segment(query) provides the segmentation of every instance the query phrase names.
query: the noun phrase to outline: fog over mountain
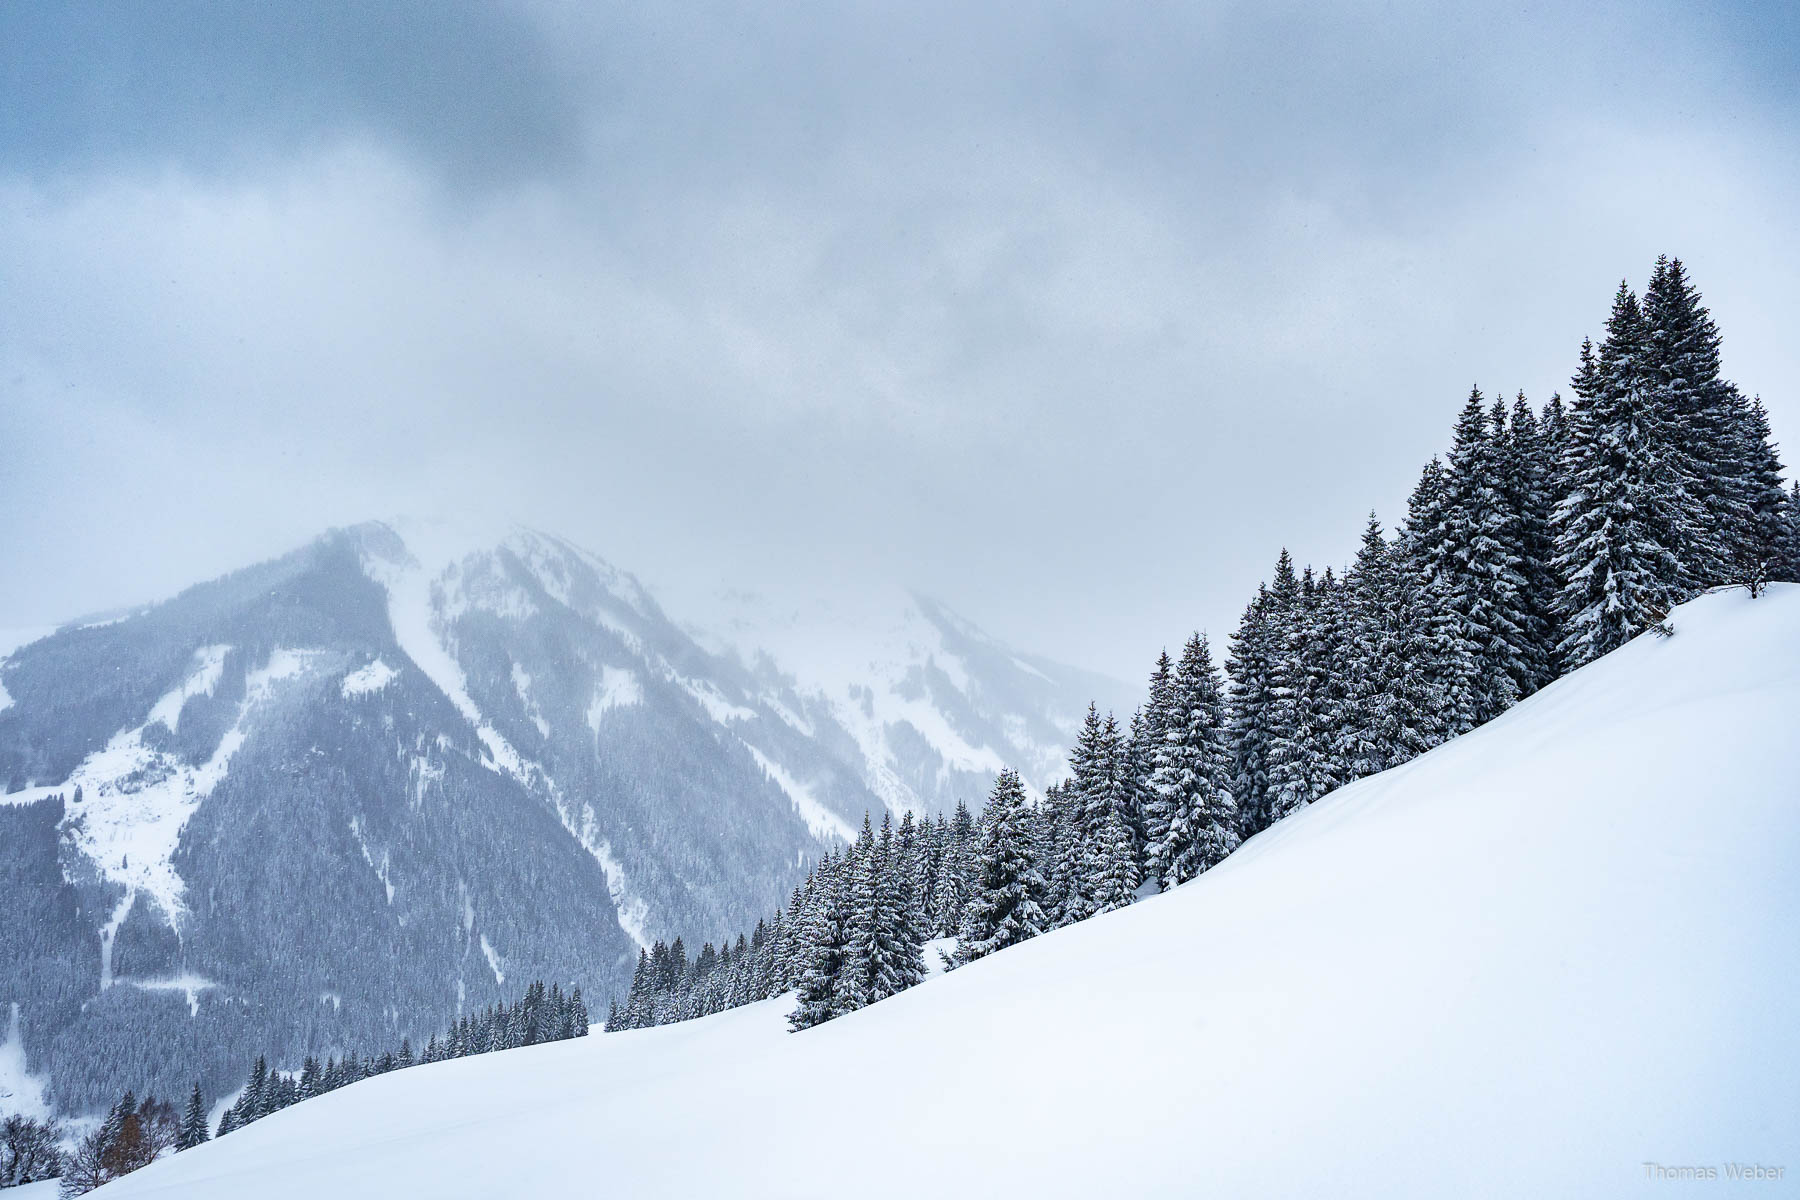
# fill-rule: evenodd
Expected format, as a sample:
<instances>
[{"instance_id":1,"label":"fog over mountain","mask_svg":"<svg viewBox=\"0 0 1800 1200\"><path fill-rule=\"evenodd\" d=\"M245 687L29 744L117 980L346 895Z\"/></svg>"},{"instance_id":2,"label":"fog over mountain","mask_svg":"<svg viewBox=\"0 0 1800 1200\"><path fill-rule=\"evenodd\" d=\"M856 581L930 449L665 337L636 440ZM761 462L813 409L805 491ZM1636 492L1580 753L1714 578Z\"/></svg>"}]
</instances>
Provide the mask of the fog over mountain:
<instances>
[{"instance_id":1,"label":"fog over mountain","mask_svg":"<svg viewBox=\"0 0 1800 1200\"><path fill-rule=\"evenodd\" d=\"M366 523L116 619L65 627L0 659L0 895L4 993L21 1017L5 1041L22 1047L49 1102L75 1113L104 1102L125 1072L168 1095L200 1076L210 1094L229 1090L255 1053L297 1055L416 1038L544 977L582 985L599 1001L628 984L638 948L655 938L722 939L772 913L821 854L852 839L866 813L933 813L978 800L1008 764L1041 789L1058 779L1083 705L1133 703L1123 685L1007 649L935 601L901 594L863 623L809 619L825 646L746 597L728 601L711 633L681 629L631 575L554 535L530 530Z\"/></svg>"},{"instance_id":2,"label":"fog over mountain","mask_svg":"<svg viewBox=\"0 0 1800 1200\"><path fill-rule=\"evenodd\" d=\"M469 510L558 531L664 589L756 589L794 606L906 586L941 598L1005 640L1132 681L1197 625L1221 637L1283 543L1302 561L1343 563L1371 506L1391 525L1466 390L1566 394L1582 333L1598 336L1619 274L1678 253L1717 309L1729 377L1766 398L1779 442L1800 446L1792 197L1800 192L1794 10L1765 4L1163 6L613 7L557 3L301 5L277 14L198 0L168 9L13 4L0 11L0 483L0 628L153 600L375 514Z\"/></svg>"}]
</instances>

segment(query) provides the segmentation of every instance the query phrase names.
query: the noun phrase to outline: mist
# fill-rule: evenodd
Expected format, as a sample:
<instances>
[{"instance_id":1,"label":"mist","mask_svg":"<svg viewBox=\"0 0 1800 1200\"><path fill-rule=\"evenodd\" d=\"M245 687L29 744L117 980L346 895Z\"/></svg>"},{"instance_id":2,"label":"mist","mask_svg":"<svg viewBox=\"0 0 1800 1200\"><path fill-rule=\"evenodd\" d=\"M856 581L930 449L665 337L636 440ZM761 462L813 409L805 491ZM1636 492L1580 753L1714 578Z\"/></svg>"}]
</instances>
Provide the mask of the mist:
<instances>
[{"instance_id":1,"label":"mist","mask_svg":"<svg viewBox=\"0 0 1800 1200\"><path fill-rule=\"evenodd\" d=\"M1371 508L1391 524L1470 386L1541 402L1566 383L1622 275L1641 287L1658 253L1684 259L1724 329L1726 374L1764 399L1791 462L1800 443L1796 326L1799 17L1768 6L1593 5L1569 12L1415 5L835 6L317 6L295 15L198 2L157 9L8 6L0 28L0 626L36 626L161 597L344 524L403 512L513 519L569 537L644 578L677 614L720 586L812 599L903 586L929 593L1017 646L1130 680L1197 626L1221 640L1282 546L1321 566L1347 560Z\"/></svg>"}]
</instances>

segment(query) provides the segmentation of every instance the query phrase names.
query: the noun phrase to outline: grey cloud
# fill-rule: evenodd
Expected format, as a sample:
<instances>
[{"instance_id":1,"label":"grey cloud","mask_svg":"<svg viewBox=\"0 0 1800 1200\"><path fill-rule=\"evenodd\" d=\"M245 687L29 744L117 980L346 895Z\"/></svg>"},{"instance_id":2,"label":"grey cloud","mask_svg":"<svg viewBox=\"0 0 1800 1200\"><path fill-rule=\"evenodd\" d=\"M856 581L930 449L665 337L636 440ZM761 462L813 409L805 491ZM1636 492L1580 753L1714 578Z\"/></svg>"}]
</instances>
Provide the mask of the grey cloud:
<instances>
[{"instance_id":1,"label":"grey cloud","mask_svg":"<svg viewBox=\"0 0 1800 1200\"><path fill-rule=\"evenodd\" d=\"M456 182L485 185L553 172L573 161L579 138L579 112L536 27L512 7L461 0L385 0L381 3L244 4L221 0L184 0L147 4L78 2L7 5L0 19L0 153L15 168L46 174L103 170L123 164L210 172L240 170L353 133L399 146Z\"/></svg>"},{"instance_id":2,"label":"grey cloud","mask_svg":"<svg viewBox=\"0 0 1800 1200\"><path fill-rule=\"evenodd\" d=\"M1747 16L1638 5L1519 15L1512 7L1303 6L541 5L453 10L465 28L426 30L389 65L377 48L410 18L315 10L303 20L362 39L341 53L285 63L258 92L267 35L225 22L212 41L241 102L184 125L201 86L193 24L143 37L169 94L126 116L64 94L33 128L64 128L71 150L9 132L0 146L0 484L0 579L33 581L0 597L0 625L41 621L169 591L335 524L403 510L482 505L564 533L679 591L725 582L810 589L897 582L929 592L1021 645L1131 677L1196 624L1222 638L1281 544L1320 564L1347 557L1371 505L1391 522L1470 384L1542 398L1566 382L1581 335L1597 331L1615 282L1669 249L1688 258L1726 328L1728 369L1766 397L1792 457L1800 448L1793 342L1795 98ZM97 70L126 52L38 33Z\"/></svg>"}]
</instances>

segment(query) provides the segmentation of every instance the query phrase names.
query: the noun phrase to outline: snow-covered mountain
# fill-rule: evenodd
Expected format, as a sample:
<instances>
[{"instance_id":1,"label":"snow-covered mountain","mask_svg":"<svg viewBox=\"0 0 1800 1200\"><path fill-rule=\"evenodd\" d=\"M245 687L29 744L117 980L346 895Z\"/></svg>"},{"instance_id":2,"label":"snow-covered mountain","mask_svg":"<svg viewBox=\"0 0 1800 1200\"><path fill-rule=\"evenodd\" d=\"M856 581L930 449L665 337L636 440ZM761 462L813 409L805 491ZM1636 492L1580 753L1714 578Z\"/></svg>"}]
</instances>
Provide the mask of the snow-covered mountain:
<instances>
[{"instance_id":1,"label":"snow-covered mountain","mask_svg":"<svg viewBox=\"0 0 1800 1200\"><path fill-rule=\"evenodd\" d=\"M195 1200L337 1196L918 1196L1614 1196L1668 1192L1650 1167L1780 1166L1788 1187L1800 1158L1800 1030L1791 1007L1800 979L1800 737L1800 587L1778 585L1758 600L1738 591L1704 596L1672 613L1673 637L1648 634L1533 696L1487 726L1394 770L1341 789L1251 841L1222 865L1172 893L1041 937L798 1036L785 1033L783 999L688 1023L445 1062L379 1077L304 1103L112 1184L107 1196Z\"/></svg>"},{"instance_id":2,"label":"snow-covered mountain","mask_svg":"<svg viewBox=\"0 0 1800 1200\"><path fill-rule=\"evenodd\" d=\"M698 637L672 620L634 577L557 537L514 527L478 533L418 523L358 526L120 618L65 628L11 651L0 670L0 911L0 1012L17 1004L22 1055L64 1109L86 1110L127 1085L172 1093L198 1076L215 1089L240 1080L248 1057L263 1048L281 1056L383 1045L514 993L533 977L579 982L603 996L626 979L638 946L655 937L717 938L747 926L778 904L811 861L880 807L927 809L982 796L1001 764L1016 765L1040 787L1060 768L1064 739L1090 697L1122 704L1119 685L1006 650L930 601L899 595L864 643L839 622L812 643L804 625L781 625L786 641L752 646L737 628Z\"/></svg>"},{"instance_id":3,"label":"snow-covered mountain","mask_svg":"<svg viewBox=\"0 0 1800 1200\"><path fill-rule=\"evenodd\" d=\"M701 620L683 624L700 644L746 668L756 693L786 721L812 736L825 728L848 759L862 764L864 784L893 811L934 811L983 797L1001 768L1012 767L1037 791L1066 774L1066 755L1087 699L1070 708L1070 697L1085 697L1124 714L1135 701L1119 682L1007 648L932 598L898 590L869 592L857 597L782 605L759 593L730 589L696 601Z\"/></svg>"}]
</instances>

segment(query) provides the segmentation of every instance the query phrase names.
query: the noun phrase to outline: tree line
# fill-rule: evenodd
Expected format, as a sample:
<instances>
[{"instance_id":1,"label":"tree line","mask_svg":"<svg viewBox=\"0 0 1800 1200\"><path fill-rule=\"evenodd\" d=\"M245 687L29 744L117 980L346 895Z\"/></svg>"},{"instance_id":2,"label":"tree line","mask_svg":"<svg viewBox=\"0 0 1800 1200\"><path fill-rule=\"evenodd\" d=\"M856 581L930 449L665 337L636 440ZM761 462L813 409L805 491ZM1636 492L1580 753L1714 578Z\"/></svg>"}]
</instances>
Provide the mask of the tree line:
<instances>
[{"instance_id":1,"label":"tree line","mask_svg":"<svg viewBox=\"0 0 1800 1200\"><path fill-rule=\"evenodd\" d=\"M1540 411L1521 393L1509 402L1473 389L1458 413L1448 453L1425 464L1395 536L1371 512L1355 559L1341 569L1296 568L1286 550L1245 608L1221 672L1202 633L1154 664L1145 704L1124 724L1090 706L1069 758L1070 776L1033 802L1015 772L1002 771L977 824L960 804L954 818L884 820L818 863L784 909L716 952L709 942L691 962L680 940L642 952L628 997L609 1006L608 1030L650 1027L796 991L791 1027L799 1031L907 988L922 978L925 941L956 935L955 966L1045 932L1129 904L1147 881L1164 890L1200 875L1253 835L1346 783L1399 765L1489 720L1566 673L1663 624L1671 607L1713 587L1800 580L1800 481L1787 489L1764 407L1721 376L1719 330L1679 259L1658 259L1642 298L1621 283L1599 344L1583 341L1568 403L1554 393Z\"/></svg>"},{"instance_id":2,"label":"tree line","mask_svg":"<svg viewBox=\"0 0 1800 1200\"><path fill-rule=\"evenodd\" d=\"M147 1097L141 1102L128 1090L103 1121L65 1154L59 1147L63 1133L53 1124L12 1117L0 1127L0 1186L61 1176L63 1196L80 1195L150 1163L165 1153L183 1151L229 1133L294 1104L368 1078L415 1065L587 1035L591 1019L578 986L565 994L560 985L534 981L512 1007L502 1003L458 1019L441 1036L434 1033L417 1056L409 1038L378 1056L306 1057L298 1074L269 1068L266 1056L257 1056L244 1089L222 1116L216 1132L209 1132L208 1110L199 1084L195 1083L184 1112L179 1117L172 1102Z\"/></svg>"}]
</instances>

